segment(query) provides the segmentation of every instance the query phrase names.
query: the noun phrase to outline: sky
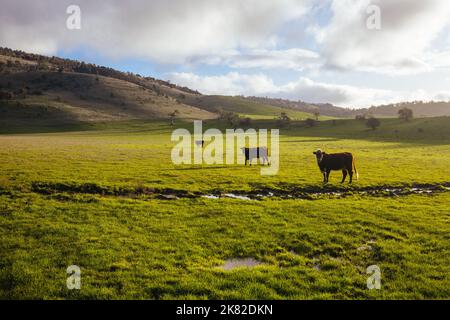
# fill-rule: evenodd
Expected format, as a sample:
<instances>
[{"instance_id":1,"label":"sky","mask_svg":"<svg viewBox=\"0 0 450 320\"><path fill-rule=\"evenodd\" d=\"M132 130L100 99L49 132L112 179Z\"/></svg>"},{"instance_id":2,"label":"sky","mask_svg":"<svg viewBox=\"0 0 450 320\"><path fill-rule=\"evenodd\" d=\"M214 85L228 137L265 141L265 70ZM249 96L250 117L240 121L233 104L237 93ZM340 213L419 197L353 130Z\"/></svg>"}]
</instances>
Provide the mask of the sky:
<instances>
[{"instance_id":1,"label":"sky","mask_svg":"<svg viewBox=\"0 0 450 320\"><path fill-rule=\"evenodd\" d=\"M318 103L331 103L342 107L357 108L404 101L423 100L449 101L450 95L450 1L446 0L148 0L107 0L103 1L75 0L0 0L0 46L42 54L86 61L165 80L210 94L263 96ZM80 7L80 16L74 11L66 11L71 4ZM79 18L79 28L68 28L68 21L71 26Z\"/></svg>"}]
</instances>

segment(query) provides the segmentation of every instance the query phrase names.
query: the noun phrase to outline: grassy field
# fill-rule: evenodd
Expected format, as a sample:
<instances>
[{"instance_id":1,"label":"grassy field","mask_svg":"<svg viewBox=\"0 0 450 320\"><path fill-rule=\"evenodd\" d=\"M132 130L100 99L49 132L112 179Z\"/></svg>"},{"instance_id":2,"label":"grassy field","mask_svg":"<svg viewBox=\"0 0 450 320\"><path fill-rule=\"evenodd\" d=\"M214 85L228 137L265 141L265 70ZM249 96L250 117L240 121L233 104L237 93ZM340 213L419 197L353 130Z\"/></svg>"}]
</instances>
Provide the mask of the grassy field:
<instances>
[{"instance_id":1,"label":"grassy field","mask_svg":"<svg viewBox=\"0 0 450 320\"><path fill-rule=\"evenodd\" d=\"M450 220L448 183L450 179L450 118L445 118L416 119L408 123L393 119L383 119L380 129L372 131L356 120L323 121L317 127L307 128L300 122L281 130L280 171L275 177L260 176L259 166L192 165L174 166L170 159L172 127L165 122L130 121L71 127L60 133L54 128L22 128L31 133L19 134L2 130L0 141L0 298L63 299L179 299L183 298L204 299L388 299L450 299ZM190 194L245 192L264 188L284 192L299 189L351 190L354 194L343 198L324 195L312 200L269 198L263 200L211 199L201 197L159 198L142 190L172 191ZM352 151L361 177L353 186L340 186L340 172L331 174L331 185L324 187L312 152L318 148L328 152ZM367 196L359 192L365 188L413 187L416 183L440 187L442 192L431 194ZM66 268L74 263L82 269L82 290L68 290L66 286ZM368 290L366 268L377 264L381 270L382 290ZM228 259L251 258L260 263L256 266L226 270L222 267ZM270 120L255 120L253 125L262 128L274 126ZM210 120L206 126L224 128L221 124ZM191 123L178 122L177 127L193 128Z\"/></svg>"}]
</instances>

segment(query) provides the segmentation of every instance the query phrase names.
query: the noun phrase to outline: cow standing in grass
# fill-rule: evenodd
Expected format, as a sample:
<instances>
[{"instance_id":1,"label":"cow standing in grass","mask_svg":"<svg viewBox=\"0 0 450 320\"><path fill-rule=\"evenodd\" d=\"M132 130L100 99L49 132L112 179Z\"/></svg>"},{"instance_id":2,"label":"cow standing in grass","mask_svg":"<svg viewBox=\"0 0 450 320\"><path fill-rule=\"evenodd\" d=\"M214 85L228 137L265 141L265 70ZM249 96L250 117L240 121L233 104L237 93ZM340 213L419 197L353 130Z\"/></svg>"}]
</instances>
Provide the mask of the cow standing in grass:
<instances>
[{"instance_id":1,"label":"cow standing in grass","mask_svg":"<svg viewBox=\"0 0 450 320\"><path fill-rule=\"evenodd\" d=\"M197 140L199 141L195 141L196 144L199 148L201 146L203 149L204 145L204 140Z\"/></svg>"},{"instance_id":2,"label":"cow standing in grass","mask_svg":"<svg viewBox=\"0 0 450 320\"><path fill-rule=\"evenodd\" d=\"M263 162L263 166L266 161L269 166L270 164L268 157L268 152L267 147L259 147L257 148L241 148L241 149L245 156L245 164L246 166L248 161L249 162L251 167L252 163L252 159L259 159L261 158Z\"/></svg>"},{"instance_id":3,"label":"cow standing in grass","mask_svg":"<svg viewBox=\"0 0 450 320\"><path fill-rule=\"evenodd\" d=\"M356 175L356 179L358 179L358 173L356 169L354 158L352 154L347 152L343 153L329 154L322 152L320 149L312 153L316 155L316 157L319 168L323 175L324 179L324 183L328 183L329 179L330 172L333 170L342 170L343 176L341 183L344 183L348 173L350 179L349 183L352 183L353 177L353 173L357 174Z\"/></svg>"}]
</instances>

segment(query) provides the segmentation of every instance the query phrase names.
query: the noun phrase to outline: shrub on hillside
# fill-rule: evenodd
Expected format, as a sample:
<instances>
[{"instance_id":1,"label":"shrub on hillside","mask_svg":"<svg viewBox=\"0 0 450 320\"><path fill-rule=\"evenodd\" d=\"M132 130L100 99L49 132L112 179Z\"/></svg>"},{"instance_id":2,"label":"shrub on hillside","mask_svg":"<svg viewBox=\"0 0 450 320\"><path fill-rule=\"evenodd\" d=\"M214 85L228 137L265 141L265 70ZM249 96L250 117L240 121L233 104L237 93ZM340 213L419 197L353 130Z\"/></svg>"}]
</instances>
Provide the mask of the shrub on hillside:
<instances>
[{"instance_id":1,"label":"shrub on hillside","mask_svg":"<svg viewBox=\"0 0 450 320\"><path fill-rule=\"evenodd\" d=\"M317 122L316 120L311 118L307 118L305 121L306 126L308 127L312 127L316 126Z\"/></svg>"},{"instance_id":2,"label":"shrub on hillside","mask_svg":"<svg viewBox=\"0 0 450 320\"><path fill-rule=\"evenodd\" d=\"M17 95L24 96L27 94L27 90L24 86L23 88L20 88L15 91L16 96Z\"/></svg>"},{"instance_id":3,"label":"shrub on hillside","mask_svg":"<svg viewBox=\"0 0 450 320\"><path fill-rule=\"evenodd\" d=\"M285 127L289 126L291 122L291 118L288 116L286 112L281 112L280 117L279 115L278 120L277 122L279 127Z\"/></svg>"},{"instance_id":4,"label":"shrub on hillside","mask_svg":"<svg viewBox=\"0 0 450 320\"><path fill-rule=\"evenodd\" d=\"M14 94L11 92L3 90L0 90L0 100L10 100L14 98Z\"/></svg>"},{"instance_id":5,"label":"shrub on hillside","mask_svg":"<svg viewBox=\"0 0 450 320\"><path fill-rule=\"evenodd\" d=\"M171 113L169 114L170 120L170 124L173 126L175 124L175 120L176 116L180 113L177 109L175 110Z\"/></svg>"},{"instance_id":6,"label":"shrub on hillside","mask_svg":"<svg viewBox=\"0 0 450 320\"><path fill-rule=\"evenodd\" d=\"M366 126L372 129L373 130L377 129L380 125L381 124L379 120L377 118L373 117L372 117L368 119L367 118L366 125Z\"/></svg>"},{"instance_id":7,"label":"shrub on hillside","mask_svg":"<svg viewBox=\"0 0 450 320\"><path fill-rule=\"evenodd\" d=\"M405 107L401 109L398 112L399 119L406 121L410 121L413 117L413 110Z\"/></svg>"},{"instance_id":8,"label":"shrub on hillside","mask_svg":"<svg viewBox=\"0 0 450 320\"><path fill-rule=\"evenodd\" d=\"M226 122L231 126L236 126L239 120L239 116L236 114L232 112L228 111L219 111L219 120L225 121Z\"/></svg>"}]
</instances>

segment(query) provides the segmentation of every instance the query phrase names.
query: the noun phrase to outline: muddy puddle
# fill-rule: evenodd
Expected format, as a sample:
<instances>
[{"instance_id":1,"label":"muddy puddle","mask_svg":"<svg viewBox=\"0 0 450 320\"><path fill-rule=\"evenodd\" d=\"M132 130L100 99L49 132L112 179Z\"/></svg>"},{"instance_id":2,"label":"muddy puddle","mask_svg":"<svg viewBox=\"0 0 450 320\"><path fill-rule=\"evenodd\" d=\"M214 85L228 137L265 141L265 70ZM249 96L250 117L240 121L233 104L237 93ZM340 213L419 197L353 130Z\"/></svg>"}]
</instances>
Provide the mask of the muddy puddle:
<instances>
[{"instance_id":1,"label":"muddy puddle","mask_svg":"<svg viewBox=\"0 0 450 320\"><path fill-rule=\"evenodd\" d=\"M239 268L252 268L261 265L263 265L263 263L253 258L244 258L242 259L230 259L225 261L225 262L220 268L227 271L233 270Z\"/></svg>"},{"instance_id":2,"label":"muddy puddle","mask_svg":"<svg viewBox=\"0 0 450 320\"><path fill-rule=\"evenodd\" d=\"M264 189L247 192L237 191L233 193L220 193L202 194L201 197L209 199L216 199L227 198L251 201L262 200L269 198L288 199L313 200L324 198L343 198L351 196L393 197L404 196L418 194L430 195L447 192L450 192L450 183L435 185L420 185L396 187L374 186L375 187L352 188L347 189L337 188L304 188L281 190L270 190Z\"/></svg>"},{"instance_id":3,"label":"muddy puddle","mask_svg":"<svg viewBox=\"0 0 450 320\"><path fill-rule=\"evenodd\" d=\"M170 189L168 188L163 189L144 187L133 188L131 187L109 187L99 186L92 184L79 184L75 185L58 183L47 183L39 182L33 184L31 191L42 194L49 195L62 193L67 194L73 193L80 194L93 194L105 196L120 196L134 198L138 198L143 200L150 199L175 200L189 198L200 198L213 200L226 199L231 199L243 201L255 201L269 199L273 198L281 200L285 199L314 200L326 198L337 199L353 196L370 197L398 197L412 195L432 195L441 193L450 192L450 182L435 184L418 184L398 186L387 186L389 185L360 187L356 186L326 186L312 185L308 186L286 185L281 185L277 188L267 188L261 185L255 186L249 191L239 190L223 192L219 190L215 190L208 192L192 192L185 190Z\"/></svg>"},{"instance_id":4,"label":"muddy puddle","mask_svg":"<svg viewBox=\"0 0 450 320\"><path fill-rule=\"evenodd\" d=\"M252 200L257 200L244 195L240 195L231 193L225 193L227 194L213 195L214 194L208 195L202 195L201 197L209 199L216 199L227 198L234 199L251 201Z\"/></svg>"}]
</instances>

